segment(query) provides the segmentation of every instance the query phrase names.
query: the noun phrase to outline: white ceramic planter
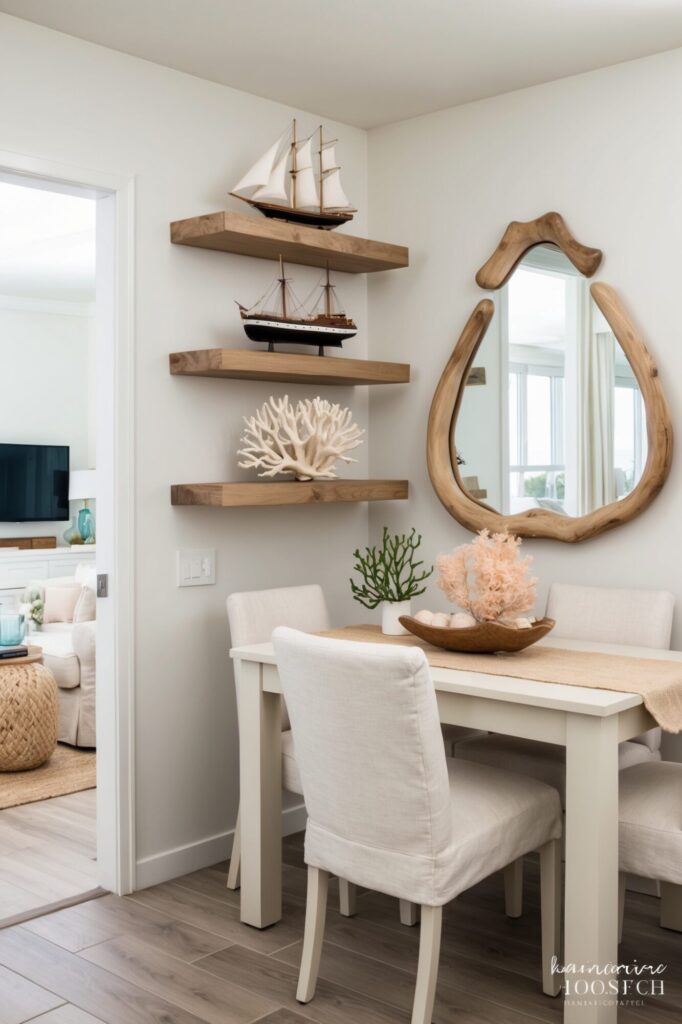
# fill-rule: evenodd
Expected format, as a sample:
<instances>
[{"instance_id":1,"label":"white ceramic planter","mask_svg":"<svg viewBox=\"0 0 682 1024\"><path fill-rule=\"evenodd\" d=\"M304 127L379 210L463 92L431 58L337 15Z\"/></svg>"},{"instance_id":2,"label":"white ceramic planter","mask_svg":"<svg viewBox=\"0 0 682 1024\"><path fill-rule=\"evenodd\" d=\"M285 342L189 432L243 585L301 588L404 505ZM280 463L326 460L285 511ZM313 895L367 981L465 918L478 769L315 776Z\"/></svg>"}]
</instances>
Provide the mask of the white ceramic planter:
<instances>
[{"instance_id":1,"label":"white ceramic planter","mask_svg":"<svg viewBox=\"0 0 682 1024\"><path fill-rule=\"evenodd\" d=\"M382 612L382 633L388 635L405 635L408 631L403 627L399 621L400 615L409 615L411 610L411 604L410 600L399 602L392 602L384 601L381 606Z\"/></svg>"}]
</instances>

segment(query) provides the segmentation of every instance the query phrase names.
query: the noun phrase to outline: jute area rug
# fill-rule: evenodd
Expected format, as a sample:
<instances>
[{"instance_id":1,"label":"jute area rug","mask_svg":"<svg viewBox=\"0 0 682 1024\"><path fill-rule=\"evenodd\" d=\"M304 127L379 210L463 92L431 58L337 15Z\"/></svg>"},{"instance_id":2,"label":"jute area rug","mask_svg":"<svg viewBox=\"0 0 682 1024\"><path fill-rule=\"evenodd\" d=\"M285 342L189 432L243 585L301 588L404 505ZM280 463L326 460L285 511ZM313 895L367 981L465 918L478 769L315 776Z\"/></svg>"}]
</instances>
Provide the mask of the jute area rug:
<instances>
[{"instance_id":1,"label":"jute area rug","mask_svg":"<svg viewBox=\"0 0 682 1024\"><path fill-rule=\"evenodd\" d=\"M96 751L73 748L59 743L54 753L44 765L29 771L5 773L0 773L0 810L35 802L94 788L96 787Z\"/></svg>"}]
</instances>

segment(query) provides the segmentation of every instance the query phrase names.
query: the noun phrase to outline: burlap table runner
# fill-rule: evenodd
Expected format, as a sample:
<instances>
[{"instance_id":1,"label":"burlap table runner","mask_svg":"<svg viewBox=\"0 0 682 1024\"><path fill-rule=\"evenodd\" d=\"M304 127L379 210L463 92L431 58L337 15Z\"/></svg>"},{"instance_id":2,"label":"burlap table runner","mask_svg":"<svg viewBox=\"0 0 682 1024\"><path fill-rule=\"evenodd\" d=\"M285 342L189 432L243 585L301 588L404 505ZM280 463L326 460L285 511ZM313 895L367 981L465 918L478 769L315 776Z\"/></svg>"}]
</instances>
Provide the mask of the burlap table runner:
<instances>
[{"instance_id":1,"label":"burlap table runner","mask_svg":"<svg viewBox=\"0 0 682 1024\"><path fill-rule=\"evenodd\" d=\"M327 631L320 635L346 640L423 647L430 666L554 683L638 694L642 697L646 708L661 727L672 734L682 732L682 662L650 659L537 646L516 653L495 655L452 652L432 646L412 635L395 637L382 634L378 626L360 625Z\"/></svg>"}]
</instances>

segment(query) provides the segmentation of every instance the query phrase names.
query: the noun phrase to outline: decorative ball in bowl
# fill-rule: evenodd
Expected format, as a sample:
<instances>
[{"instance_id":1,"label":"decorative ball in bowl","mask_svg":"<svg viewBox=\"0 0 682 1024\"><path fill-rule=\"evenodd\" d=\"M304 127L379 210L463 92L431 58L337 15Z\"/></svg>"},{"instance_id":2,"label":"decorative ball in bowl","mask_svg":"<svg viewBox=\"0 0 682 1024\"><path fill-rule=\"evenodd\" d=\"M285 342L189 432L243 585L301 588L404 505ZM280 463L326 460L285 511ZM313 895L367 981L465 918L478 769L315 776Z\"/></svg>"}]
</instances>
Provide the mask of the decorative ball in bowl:
<instances>
[{"instance_id":1,"label":"decorative ball in bowl","mask_svg":"<svg viewBox=\"0 0 682 1024\"><path fill-rule=\"evenodd\" d=\"M518 652L530 646L548 634L555 625L555 620L545 617L534 622L530 626L522 627L504 625L498 622L489 621L477 623L472 626L453 628L428 624L412 616L400 616L400 622L409 632L434 646L452 651L474 653Z\"/></svg>"}]
</instances>

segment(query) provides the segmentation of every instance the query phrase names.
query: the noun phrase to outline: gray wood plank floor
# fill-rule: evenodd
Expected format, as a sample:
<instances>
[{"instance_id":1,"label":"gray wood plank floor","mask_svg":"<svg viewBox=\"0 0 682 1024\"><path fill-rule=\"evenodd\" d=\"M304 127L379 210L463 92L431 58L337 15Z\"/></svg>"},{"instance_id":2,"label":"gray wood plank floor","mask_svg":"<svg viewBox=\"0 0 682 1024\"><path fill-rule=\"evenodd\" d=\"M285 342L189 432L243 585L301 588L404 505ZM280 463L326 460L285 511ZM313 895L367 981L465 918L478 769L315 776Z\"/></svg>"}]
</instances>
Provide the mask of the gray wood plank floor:
<instances>
[{"instance_id":1,"label":"gray wood plank floor","mask_svg":"<svg viewBox=\"0 0 682 1024\"><path fill-rule=\"evenodd\" d=\"M91 890L96 887L96 790L89 790L0 811L0 921ZM0 1024L5 1023L0 1008Z\"/></svg>"},{"instance_id":2,"label":"gray wood plank floor","mask_svg":"<svg viewBox=\"0 0 682 1024\"><path fill-rule=\"evenodd\" d=\"M332 890L319 986L314 1001L302 1008L294 997L303 926L305 882L301 835L284 840L284 920L263 932L239 924L239 894L225 890L226 863L120 899L110 895L0 932L0 1024L202 1024L408 1024L417 962L418 929L400 926L396 902L374 892L360 895L358 916L351 920L339 917ZM504 917L501 877L494 877L464 894L446 910L438 993L434 1015L435 1024L561 1024L561 999L551 1000L541 994L537 863L531 857L527 865L526 910L521 920ZM619 1011L619 1024L673 1024L682 1018L682 935L657 928L658 901L651 896L628 894L625 936L620 959L667 963L665 996Z\"/></svg>"}]
</instances>

